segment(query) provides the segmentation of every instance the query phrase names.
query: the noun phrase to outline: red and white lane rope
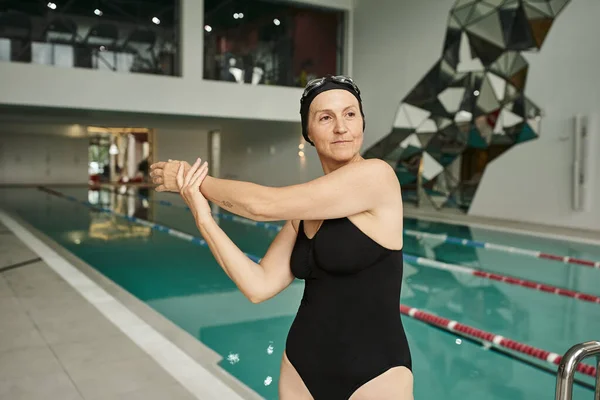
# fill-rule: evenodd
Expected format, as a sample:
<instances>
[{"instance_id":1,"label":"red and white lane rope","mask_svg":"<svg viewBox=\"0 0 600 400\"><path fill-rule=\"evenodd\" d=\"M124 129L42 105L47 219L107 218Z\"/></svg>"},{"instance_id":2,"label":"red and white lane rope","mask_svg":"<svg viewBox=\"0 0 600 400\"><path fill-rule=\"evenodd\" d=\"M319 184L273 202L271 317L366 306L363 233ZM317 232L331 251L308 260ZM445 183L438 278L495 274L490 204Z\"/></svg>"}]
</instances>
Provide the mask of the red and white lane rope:
<instances>
[{"instance_id":1,"label":"red and white lane rope","mask_svg":"<svg viewBox=\"0 0 600 400\"><path fill-rule=\"evenodd\" d=\"M508 338L465 325L455 321L435 315L431 313L404 305L400 305L400 311L402 314L410 317L441 328L447 331L454 332L459 332L465 335L479 339L494 345L515 351L547 362L551 364L558 365L562 358L559 354L540 349L535 347L512 340ZM596 377L596 368L587 364L581 363L577 366L577 370L581 373L592 377Z\"/></svg>"},{"instance_id":2,"label":"red and white lane rope","mask_svg":"<svg viewBox=\"0 0 600 400\"><path fill-rule=\"evenodd\" d=\"M558 261L567 264L575 264L600 269L600 261L595 261L565 256L556 255L539 251L503 245L478 241L449 236L445 234L435 234L421 231L411 230L404 230L404 234L418 238L422 238L438 240L444 242L468 247L481 248L499 251L544 259Z\"/></svg>"},{"instance_id":3,"label":"red and white lane rope","mask_svg":"<svg viewBox=\"0 0 600 400\"><path fill-rule=\"evenodd\" d=\"M600 296L593 295L563 288L558 287L542 283L527 280L499 274L484 271L464 266L450 264L434 260L404 254L404 260L408 262L428 267L461 273L468 274L479 277L519 286L534 290L540 291L573 298L579 300L600 304Z\"/></svg>"}]
</instances>

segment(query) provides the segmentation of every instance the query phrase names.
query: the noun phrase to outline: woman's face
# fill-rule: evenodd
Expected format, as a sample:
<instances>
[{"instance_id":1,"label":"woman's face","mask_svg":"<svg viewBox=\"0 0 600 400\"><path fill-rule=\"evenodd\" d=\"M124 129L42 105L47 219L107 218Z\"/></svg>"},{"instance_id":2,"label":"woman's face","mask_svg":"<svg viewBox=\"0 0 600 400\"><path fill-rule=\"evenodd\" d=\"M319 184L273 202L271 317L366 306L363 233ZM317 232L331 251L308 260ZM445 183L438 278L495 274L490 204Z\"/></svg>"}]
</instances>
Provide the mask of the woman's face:
<instances>
[{"instance_id":1,"label":"woman's face","mask_svg":"<svg viewBox=\"0 0 600 400\"><path fill-rule=\"evenodd\" d=\"M316 96L310 105L307 131L309 137L314 144L319 154L338 161L349 161L359 153L363 140L363 119L361 115L358 101L356 97L346 90L335 89L326 91Z\"/></svg>"}]
</instances>

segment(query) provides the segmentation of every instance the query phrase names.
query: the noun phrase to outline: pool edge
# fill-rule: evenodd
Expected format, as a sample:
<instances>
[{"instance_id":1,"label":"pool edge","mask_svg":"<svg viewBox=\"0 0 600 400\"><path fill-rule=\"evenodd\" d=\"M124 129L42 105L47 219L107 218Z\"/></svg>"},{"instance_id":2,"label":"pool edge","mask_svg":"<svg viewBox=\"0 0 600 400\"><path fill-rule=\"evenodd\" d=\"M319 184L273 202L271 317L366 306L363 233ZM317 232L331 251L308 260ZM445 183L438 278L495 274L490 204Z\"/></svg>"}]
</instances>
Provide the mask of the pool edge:
<instances>
[{"instance_id":1,"label":"pool edge","mask_svg":"<svg viewBox=\"0 0 600 400\"><path fill-rule=\"evenodd\" d=\"M84 261L23 219L6 209L0 208L0 219L7 227L13 233L28 247L45 260L50 254L40 254L37 248L31 246L23 236L23 233L30 235L54 252L69 266L78 271L110 296L123 307L146 324L167 342L182 352L201 368L207 371L238 396L243 399L255 400L264 399L252 389L220 367L217 363L223 359L219 354L145 303L108 278ZM109 317L77 287L66 279L48 263L47 263L59 276L112 323L153 359L169 374L174 375L168 365L150 353L122 327ZM191 394L199 398L206 399L209 397L201 397L182 382L174 376ZM13 223L23 232L18 232L13 229Z\"/></svg>"}]
</instances>

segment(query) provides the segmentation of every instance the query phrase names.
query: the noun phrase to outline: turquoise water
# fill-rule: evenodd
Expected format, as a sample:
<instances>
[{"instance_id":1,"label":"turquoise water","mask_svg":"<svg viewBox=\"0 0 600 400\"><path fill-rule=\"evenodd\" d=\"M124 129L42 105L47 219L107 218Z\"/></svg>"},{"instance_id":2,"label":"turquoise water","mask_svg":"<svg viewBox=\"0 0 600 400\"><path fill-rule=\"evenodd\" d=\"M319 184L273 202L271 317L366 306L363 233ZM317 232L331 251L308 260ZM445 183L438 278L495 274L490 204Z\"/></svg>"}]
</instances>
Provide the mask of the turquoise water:
<instances>
[{"instance_id":1,"label":"turquoise water","mask_svg":"<svg viewBox=\"0 0 600 400\"><path fill-rule=\"evenodd\" d=\"M302 281L295 282L281 294L262 304L254 305L244 298L215 261L208 249L105 213L32 189L5 189L0 191L0 206L25 220L220 354L222 367L267 399L276 399L279 367L286 336L298 306L303 287ZM577 342L600 339L600 305L535 291L471 276L406 263L401 303L429 311L457 321L560 354ZM531 366L410 318L403 317L413 357L416 399L554 399L555 377ZM405 236L405 253L479 268L600 295L600 270L485 250L445 244ZM520 246L554 253L600 260L600 249L591 246L511 235L407 219L406 228ZM199 236L191 215L182 207L165 206L150 202L146 208L139 198L125 196L93 193L77 188L54 188L63 193L99 204ZM243 251L262 256L277 232L220 219L221 227ZM593 398L591 390L575 386L574 399ZM182 206L177 196L161 194L157 199L167 199Z\"/></svg>"}]
</instances>

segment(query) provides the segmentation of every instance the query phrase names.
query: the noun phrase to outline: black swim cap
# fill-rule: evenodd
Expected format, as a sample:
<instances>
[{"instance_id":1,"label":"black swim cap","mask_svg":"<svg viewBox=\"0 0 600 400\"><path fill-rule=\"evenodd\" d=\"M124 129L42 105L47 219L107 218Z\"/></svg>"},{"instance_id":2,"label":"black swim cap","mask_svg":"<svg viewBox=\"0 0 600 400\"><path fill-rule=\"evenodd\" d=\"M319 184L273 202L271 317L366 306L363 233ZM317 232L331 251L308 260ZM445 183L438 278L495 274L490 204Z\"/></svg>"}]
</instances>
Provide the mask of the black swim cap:
<instances>
[{"instance_id":1,"label":"black swim cap","mask_svg":"<svg viewBox=\"0 0 600 400\"><path fill-rule=\"evenodd\" d=\"M356 88L355 90L356 85L338 81L333 77L323 77L323 83L311 90L307 87L301 101L301 105L300 112L301 116L302 134L305 140L313 146L315 145L309 138L307 133L308 113L310 105L316 96L328 90L340 89L348 91L354 95L358 100L360 112L363 119L363 132L365 128L365 120L360 93Z\"/></svg>"}]
</instances>

